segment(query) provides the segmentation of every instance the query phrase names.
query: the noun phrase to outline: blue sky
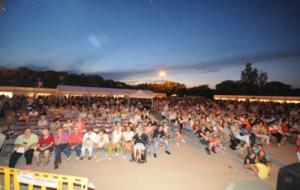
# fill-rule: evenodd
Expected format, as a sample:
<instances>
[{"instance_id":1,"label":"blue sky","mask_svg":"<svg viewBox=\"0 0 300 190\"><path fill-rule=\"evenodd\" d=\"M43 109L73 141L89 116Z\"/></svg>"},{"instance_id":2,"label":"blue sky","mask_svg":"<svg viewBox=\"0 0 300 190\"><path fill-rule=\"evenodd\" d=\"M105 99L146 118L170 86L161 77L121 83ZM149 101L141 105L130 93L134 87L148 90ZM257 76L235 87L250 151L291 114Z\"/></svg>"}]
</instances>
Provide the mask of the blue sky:
<instances>
[{"instance_id":1,"label":"blue sky","mask_svg":"<svg viewBox=\"0 0 300 190\"><path fill-rule=\"evenodd\" d=\"M185 83L189 86L208 84L212 86L226 79L238 80L245 63L252 62L256 68L268 71L270 80L282 81L300 88L299 72L300 67L300 3L296 0L178 0L5 0L5 10L0 15L0 67L13 67L26 66L36 69L47 69L83 73L98 73L106 78L110 78L123 81L131 84L143 82L155 82L159 80L158 72L162 69L167 71L166 79Z\"/></svg>"}]
</instances>

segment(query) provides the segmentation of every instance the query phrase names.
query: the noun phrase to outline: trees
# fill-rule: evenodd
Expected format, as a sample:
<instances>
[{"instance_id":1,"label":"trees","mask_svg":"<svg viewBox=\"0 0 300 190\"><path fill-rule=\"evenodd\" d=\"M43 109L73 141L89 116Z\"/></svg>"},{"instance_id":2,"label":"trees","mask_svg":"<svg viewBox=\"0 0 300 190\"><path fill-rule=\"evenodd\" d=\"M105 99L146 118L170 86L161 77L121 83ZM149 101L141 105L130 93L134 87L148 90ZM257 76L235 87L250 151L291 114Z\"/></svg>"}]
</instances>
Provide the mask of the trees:
<instances>
[{"instance_id":1,"label":"trees","mask_svg":"<svg viewBox=\"0 0 300 190\"><path fill-rule=\"evenodd\" d=\"M253 68L251 63L246 63L245 68L241 73L240 86L240 93L245 94L253 95L260 94L260 92L263 86L267 83L268 77L267 73L261 70L262 71L258 71L258 69L254 68Z\"/></svg>"},{"instance_id":2,"label":"trees","mask_svg":"<svg viewBox=\"0 0 300 190\"><path fill-rule=\"evenodd\" d=\"M208 98L212 98L214 93L214 89L213 91L208 85L199 85L201 86L192 87L187 89L187 95L194 96L200 96Z\"/></svg>"},{"instance_id":3,"label":"trees","mask_svg":"<svg viewBox=\"0 0 300 190\"><path fill-rule=\"evenodd\" d=\"M227 80L225 81L224 81L216 85L215 93L220 94L229 94L227 95L239 94L240 92L240 82L238 81Z\"/></svg>"},{"instance_id":4,"label":"trees","mask_svg":"<svg viewBox=\"0 0 300 190\"><path fill-rule=\"evenodd\" d=\"M238 95L282 95L280 96L289 95L300 95L298 89L292 89L290 85L285 84L281 82L275 81L268 82L268 74L264 71L258 71L258 69L252 67L252 63L246 63L245 68L241 73L241 78L239 81L235 81L227 80L220 83L216 85L215 94L234 95L232 94Z\"/></svg>"}]
</instances>

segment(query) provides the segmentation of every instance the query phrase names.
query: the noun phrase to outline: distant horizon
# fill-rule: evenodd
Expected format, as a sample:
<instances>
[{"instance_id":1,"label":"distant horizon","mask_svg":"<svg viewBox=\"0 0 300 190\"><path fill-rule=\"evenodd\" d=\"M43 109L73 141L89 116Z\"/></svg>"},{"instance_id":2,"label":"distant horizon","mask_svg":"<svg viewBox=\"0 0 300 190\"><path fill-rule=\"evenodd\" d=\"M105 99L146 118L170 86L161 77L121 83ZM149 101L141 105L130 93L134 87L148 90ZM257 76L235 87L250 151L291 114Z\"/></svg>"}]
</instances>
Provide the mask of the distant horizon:
<instances>
[{"instance_id":1,"label":"distant horizon","mask_svg":"<svg viewBox=\"0 0 300 190\"><path fill-rule=\"evenodd\" d=\"M45 0L41 1L28 0L24 1L5 1L5 11L0 12L0 67L26 67L36 70L47 70L64 71L72 73L98 74L106 79L110 79L131 84L160 82L161 78L158 74L160 70L165 70L167 74L165 79L182 83L190 87L207 84L212 87L225 80L239 80L241 71L247 62L252 62L253 66L268 73L269 81L279 81L290 85L294 88L300 88L299 72L300 66L300 1L265 0L239 1L234 0L222 1L194 0L133 0L129 1L117 0L106 1L102 0Z\"/></svg>"},{"instance_id":2,"label":"distant horizon","mask_svg":"<svg viewBox=\"0 0 300 190\"><path fill-rule=\"evenodd\" d=\"M87 76L88 75L96 75L100 76L105 80L113 80L117 82L123 82L123 81L111 79L112 78L106 78L101 75L102 74L94 73L89 73L65 71L58 71L54 69L46 69L38 68L40 69L34 68L30 68L25 66L15 67L6 67L0 66L0 70L3 69L9 69L14 70L12 69L18 70L16 69L24 68L29 69L36 72L44 72L48 71L61 72L65 72L69 74L74 74L78 75L83 74ZM186 85L187 88L191 88L204 85L208 85L210 87L208 88L215 89L216 87L217 86L212 86L208 84L200 84L192 86L189 86L184 83L177 81L166 79L165 78L162 82L161 78L160 80L158 80L150 82L141 82L136 84L132 84L124 82L125 84L134 86L136 85L148 83L149 84L159 84L163 82L171 81L172 82L177 82ZM282 82L285 84L290 85L292 89L300 89L300 87L295 87L290 84ZM239 81L240 79L237 80L225 79L220 82L220 83L226 81ZM269 79L268 82L281 82L283 81L274 80L270 81ZM79 85L74 85L77 86Z\"/></svg>"}]
</instances>

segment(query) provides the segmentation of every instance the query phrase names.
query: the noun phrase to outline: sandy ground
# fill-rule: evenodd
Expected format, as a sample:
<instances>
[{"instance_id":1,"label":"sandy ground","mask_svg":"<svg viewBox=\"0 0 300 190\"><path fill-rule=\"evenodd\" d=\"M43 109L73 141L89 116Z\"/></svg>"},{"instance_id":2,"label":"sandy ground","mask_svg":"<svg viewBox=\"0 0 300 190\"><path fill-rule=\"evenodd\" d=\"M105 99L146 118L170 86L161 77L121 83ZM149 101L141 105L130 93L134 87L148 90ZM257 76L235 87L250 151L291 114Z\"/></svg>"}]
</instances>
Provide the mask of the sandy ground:
<instances>
[{"instance_id":1,"label":"sandy ground","mask_svg":"<svg viewBox=\"0 0 300 190\"><path fill-rule=\"evenodd\" d=\"M77 161L74 159L70 161L64 161L59 170L54 170L52 164L46 167L38 167L34 165L34 170L62 174L87 177L99 190L141 190L198 190L202 189L209 190L220 190L224 189L229 190L264 190L275 189L276 185L278 168L285 165L296 162L295 147L291 145L285 145L278 148L276 144L266 148L273 162L273 169L269 178L263 181L245 171L242 166L242 160L238 158L237 153L227 149L225 153L210 156L206 154L193 136L190 135L186 138L188 143L177 146L173 142L170 148L172 155L167 155L161 150L157 158L149 157L147 164L136 164L122 159L122 157L117 157L112 160L87 160ZM0 158L0 165L7 165L8 158ZM24 163L24 158L22 157L19 162L17 167L21 167Z\"/></svg>"}]
</instances>

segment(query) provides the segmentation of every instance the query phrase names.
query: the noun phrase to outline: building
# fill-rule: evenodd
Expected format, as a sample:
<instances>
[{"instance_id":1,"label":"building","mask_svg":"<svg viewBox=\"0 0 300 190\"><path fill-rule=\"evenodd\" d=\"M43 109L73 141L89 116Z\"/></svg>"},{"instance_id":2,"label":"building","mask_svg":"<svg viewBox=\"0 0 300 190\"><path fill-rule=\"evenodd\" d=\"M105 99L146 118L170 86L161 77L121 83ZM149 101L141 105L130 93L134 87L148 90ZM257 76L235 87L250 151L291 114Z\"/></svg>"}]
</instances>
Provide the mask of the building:
<instances>
[{"instance_id":1,"label":"building","mask_svg":"<svg viewBox=\"0 0 300 190\"><path fill-rule=\"evenodd\" d=\"M104 96L119 97L142 98L151 99L156 97L161 98L167 96L162 93L156 93L149 90L126 89L110 88L89 87L77 86L58 85L57 88L42 88L24 87L2 86L0 86L0 95L3 95L11 97L14 95L25 95L30 97L43 95L42 96L56 95L54 96Z\"/></svg>"},{"instance_id":2,"label":"building","mask_svg":"<svg viewBox=\"0 0 300 190\"><path fill-rule=\"evenodd\" d=\"M292 103L299 104L300 102L300 97L298 96L259 96L241 95L214 95L214 99L217 100L237 101L241 101L260 102L269 102L286 103Z\"/></svg>"}]
</instances>

